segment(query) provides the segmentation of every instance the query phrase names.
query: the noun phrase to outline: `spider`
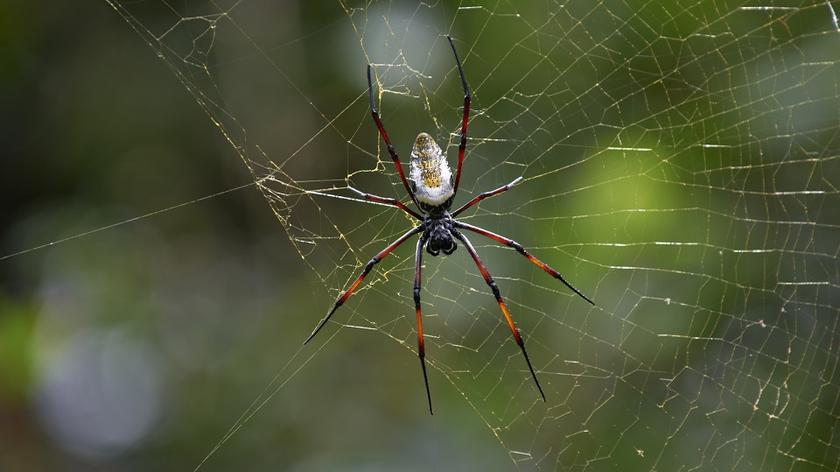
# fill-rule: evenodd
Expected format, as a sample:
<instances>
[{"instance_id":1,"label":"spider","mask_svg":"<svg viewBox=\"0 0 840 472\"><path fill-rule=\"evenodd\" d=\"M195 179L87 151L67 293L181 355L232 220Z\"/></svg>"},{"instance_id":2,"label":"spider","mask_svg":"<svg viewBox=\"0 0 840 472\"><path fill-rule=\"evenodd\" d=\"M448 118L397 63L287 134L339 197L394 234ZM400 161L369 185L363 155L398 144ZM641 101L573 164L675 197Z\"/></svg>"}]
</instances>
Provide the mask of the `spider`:
<instances>
[{"instance_id":1,"label":"spider","mask_svg":"<svg viewBox=\"0 0 840 472\"><path fill-rule=\"evenodd\" d=\"M421 273L423 250L433 256L452 254L458 247L456 240L463 244L492 293L525 360L541 397L545 402L545 395L530 361L523 339L513 320L496 283L469 240L461 230L473 232L513 249L594 306L594 302L565 280L561 274L529 253L523 246L513 240L482 228L458 221L457 216L485 199L505 192L521 181L522 177L494 190L481 193L454 211L449 212L458 190L467 142L467 131L471 99L471 93L459 58L451 37L446 35L453 53L464 92L464 98L457 166L454 178L443 151L429 134L422 132L417 136L410 155L410 173L407 179L398 156L383 125L375 105L371 75L371 66L367 65L367 72L370 112L408 195L422 213L418 213L396 199L381 197L350 188L367 201L384 204L398 208L417 220L418 224L382 250L369 261L354 282L340 295L327 315L323 318L303 344L308 344L325 325L336 311L354 292L377 263L413 236L420 234L416 247L413 294L417 326L418 352L424 380L430 414L433 414L431 397L426 367L421 308Z\"/></svg>"}]
</instances>

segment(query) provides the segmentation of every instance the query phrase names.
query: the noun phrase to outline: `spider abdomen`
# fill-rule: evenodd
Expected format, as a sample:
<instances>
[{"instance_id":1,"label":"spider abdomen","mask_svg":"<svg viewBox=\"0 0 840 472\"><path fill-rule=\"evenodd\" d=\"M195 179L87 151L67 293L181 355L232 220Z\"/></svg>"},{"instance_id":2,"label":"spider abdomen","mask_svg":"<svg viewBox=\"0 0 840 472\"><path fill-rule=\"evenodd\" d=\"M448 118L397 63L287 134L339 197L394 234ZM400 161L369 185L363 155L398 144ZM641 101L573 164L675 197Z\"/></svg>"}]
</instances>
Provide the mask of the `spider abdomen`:
<instances>
[{"instance_id":1,"label":"spider abdomen","mask_svg":"<svg viewBox=\"0 0 840 472\"><path fill-rule=\"evenodd\" d=\"M428 133L420 133L417 137L411 152L410 163L410 178L413 184L414 195L420 203L435 207L441 206L452 198L454 191L452 183L452 173L445 156L439 146Z\"/></svg>"}]
</instances>

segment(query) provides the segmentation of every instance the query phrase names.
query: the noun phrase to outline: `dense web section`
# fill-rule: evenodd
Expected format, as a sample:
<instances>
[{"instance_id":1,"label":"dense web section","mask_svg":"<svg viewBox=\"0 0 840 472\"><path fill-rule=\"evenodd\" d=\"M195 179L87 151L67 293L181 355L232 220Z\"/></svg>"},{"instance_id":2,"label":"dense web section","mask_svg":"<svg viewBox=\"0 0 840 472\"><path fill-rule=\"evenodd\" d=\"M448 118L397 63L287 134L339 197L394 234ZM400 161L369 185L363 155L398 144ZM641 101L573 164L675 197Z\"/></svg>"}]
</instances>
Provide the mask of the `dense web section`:
<instances>
[{"instance_id":1,"label":"dense web section","mask_svg":"<svg viewBox=\"0 0 840 472\"><path fill-rule=\"evenodd\" d=\"M463 249L446 258L425 258L423 290L427 355L433 397L454 390L461 402L446 407L476 414L516 466L542 469L739 470L837 470L840 465L840 253L840 34L836 9L830 1L750 2L505 1L337 3L324 7L323 22L290 32L284 29L298 8L265 2L109 1L174 73L239 155L307 267L324 288L302 314L324 314L373 254L408 230L413 222L398 210L361 201L349 187L410 203L368 113L364 67L373 64L377 103L388 131L404 162L416 134L425 130L437 139L453 164L458 147L462 93L445 35L453 35L474 95L469 145L457 204L522 176L520 185L462 215L465 221L511 237L558 270L598 304L594 308L513 252L475 234L470 237L498 282L524 337L548 400L543 404L489 291ZM371 339L403 345L405 357L417 355L412 297L414 243L408 243L384 260L325 328L318 350L330 349L333 340L360 328L380 335ZM248 418L309 361L298 357L242 417ZM420 368L403 374L417 385L417 397L405 405L424 409ZM329 85L337 80L347 80L353 93Z\"/></svg>"}]
</instances>

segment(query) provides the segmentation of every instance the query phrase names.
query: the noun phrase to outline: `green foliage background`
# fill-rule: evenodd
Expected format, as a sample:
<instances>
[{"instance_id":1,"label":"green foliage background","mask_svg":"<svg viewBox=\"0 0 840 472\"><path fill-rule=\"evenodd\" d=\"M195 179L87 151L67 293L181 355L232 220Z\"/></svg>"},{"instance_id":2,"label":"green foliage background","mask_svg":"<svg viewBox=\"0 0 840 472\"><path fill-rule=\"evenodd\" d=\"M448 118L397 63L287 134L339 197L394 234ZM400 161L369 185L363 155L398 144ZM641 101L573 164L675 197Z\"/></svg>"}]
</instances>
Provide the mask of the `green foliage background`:
<instances>
[{"instance_id":1,"label":"green foliage background","mask_svg":"<svg viewBox=\"0 0 840 472\"><path fill-rule=\"evenodd\" d=\"M371 2L139 2L38 4L14 1L0 11L0 79L4 104L0 268L0 470L193 469L219 444L202 468L278 470L835 470L840 466L838 353L840 292L840 164L840 36L832 2L771 5L739 2ZM351 327L328 326L317 344L302 350L300 343L368 257L407 228L408 222L391 210L313 195L312 190L341 194L346 184L391 197L402 190L366 112L364 64L374 62L386 125L401 154L421 129L452 146L462 98L443 34L454 35L476 97L463 191L472 195L524 176L523 185L483 206L470 221L513 237L555 266L599 304L592 309L509 252L478 243L510 303L547 387L548 403L540 403L485 289L462 250L449 258L425 261L424 303L437 416L427 416L414 346L410 283L412 250L406 247L369 277L369 285L335 316ZM150 418L133 440L87 439L79 433L140 417Z\"/></svg>"}]
</instances>

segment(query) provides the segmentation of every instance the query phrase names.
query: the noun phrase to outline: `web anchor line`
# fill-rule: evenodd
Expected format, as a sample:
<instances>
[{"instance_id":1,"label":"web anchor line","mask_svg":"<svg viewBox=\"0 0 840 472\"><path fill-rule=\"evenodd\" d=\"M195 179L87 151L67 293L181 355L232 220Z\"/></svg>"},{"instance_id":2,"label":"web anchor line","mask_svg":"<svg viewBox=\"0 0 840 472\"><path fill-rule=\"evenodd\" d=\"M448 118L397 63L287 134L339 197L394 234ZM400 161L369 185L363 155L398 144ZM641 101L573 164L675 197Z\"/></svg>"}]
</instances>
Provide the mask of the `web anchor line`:
<instances>
[{"instance_id":1,"label":"web anchor line","mask_svg":"<svg viewBox=\"0 0 840 472\"><path fill-rule=\"evenodd\" d=\"M50 247L85 237L121 226L165 213L197 203L260 184L260 180L245 184L179 203L171 206L119 221L103 226L88 230L26 249L5 255L0 257L0 261L6 260L41 250Z\"/></svg>"}]
</instances>

